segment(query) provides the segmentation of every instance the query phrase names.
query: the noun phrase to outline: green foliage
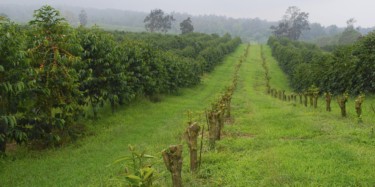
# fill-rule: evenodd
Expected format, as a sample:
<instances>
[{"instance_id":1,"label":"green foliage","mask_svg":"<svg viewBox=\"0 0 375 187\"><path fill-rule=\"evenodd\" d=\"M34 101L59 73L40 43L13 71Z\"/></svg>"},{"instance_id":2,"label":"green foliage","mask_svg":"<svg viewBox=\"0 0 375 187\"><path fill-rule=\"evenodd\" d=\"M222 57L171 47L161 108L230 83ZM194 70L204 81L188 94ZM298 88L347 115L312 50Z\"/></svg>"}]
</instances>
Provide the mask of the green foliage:
<instances>
[{"instance_id":1,"label":"green foliage","mask_svg":"<svg viewBox=\"0 0 375 187\"><path fill-rule=\"evenodd\" d=\"M354 43L359 40L360 37L362 36L361 33L360 33L353 28L346 28L342 34L340 36L338 42L339 45L349 45Z\"/></svg>"},{"instance_id":2,"label":"green foliage","mask_svg":"<svg viewBox=\"0 0 375 187\"><path fill-rule=\"evenodd\" d=\"M145 92L147 96L151 93L166 92L175 92L180 87L192 86L200 82L200 76L205 72L211 71L222 59L225 55L233 51L242 41L238 38L233 39L228 34L222 37L215 35L209 35L197 33L191 33L177 36L143 33L144 34L115 32L115 36L120 41L124 40L124 45L129 46L126 50L127 57L130 71L135 76L132 81L141 82L133 89L137 92ZM156 83L147 83L144 77L137 77L137 71L142 69L142 63L158 63L164 68L157 70L158 74L156 80L161 79ZM140 54L143 52L148 54L147 60L141 62L135 62L134 59L143 59L140 57L135 57L136 54ZM143 90L142 85L148 85L149 89L153 85L159 87L153 90ZM149 70L142 70L146 75ZM140 41L148 41L148 45ZM155 75L150 74L149 77L155 77ZM143 51L136 52L134 51L141 49ZM157 68L158 66L153 65L152 68Z\"/></svg>"},{"instance_id":3,"label":"green foliage","mask_svg":"<svg viewBox=\"0 0 375 187\"><path fill-rule=\"evenodd\" d=\"M375 32L371 32L366 36L360 39L355 45L354 52L353 50L353 55L357 57L359 61L356 61L355 66L356 71L359 72L356 77L358 86L357 90L360 91L360 90L367 91L371 93L375 93L375 54Z\"/></svg>"},{"instance_id":4,"label":"green foliage","mask_svg":"<svg viewBox=\"0 0 375 187\"><path fill-rule=\"evenodd\" d=\"M190 17L186 18L188 19L182 21L180 24L180 26L181 34L185 34L190 33L194 31L194 26L193 28L192 22Z\"/></svg>"},{"instance_id":5,"label":"green foliage","mask_svg":"<svg viewBox=\"0 0 375 187\"><path fill-rule=\"evenodd\" d=\"M79 54L81 50L76 33L60 16L58 11L49 6L44 6L34 12L34 20L30 21L31 31L29 39L30 45L29 54L34 71L35 83L35 87L32 91L31 99L33 103L31 109L27 112L28 122L32 127L30 136L34 139L43 139L48 144L60 142L59 131L66 129L75 123L82 110L78 102L81 97L81 93L79 89L78 75L76 71L73 67L80 62Z\"/></svg>"},{"instance_id":6,"label":"green foliage","mask_svg":"<svg viewBox=\"0 0 375 187\"><path fill-rule=\"evenodd\" d=\"M146 154L145 155L145 151L141 152L142 153L137 152L134 146L130 145L128 146L131 154L130 158L127 156L119 159L114 162L114 164L119 163L125 161L131 161L130 166L131 164L131 168L127 167L125 169L125 173L122 174L125 178L128 184L132 187L148 187L153 186L153 185L158 178L159 177L157 172L155 168L153 168L151 164L145 161L149 160L147 159L152 159L156 157Z\"/></svg>"},{"instance_id":7,"label":"green foliage","mask_svg":"<svg viewBox=\"0 0 375 187\"><path fill-rule=\"evenodd\" d=\"M92 107L95 119L97 116L97 110L98 106L103 106L105 102L109 100L111 103L112 109L114 109L114 105L118 100L119 94L126 89L123 80L125 80L125 66L120 64L118 57L121 56L117 54L118 48L117 50L116 45L111 35L95 27L91 29L79 28L79 37L84 51L81 55L82 62L79 67L80 75L80 89L88 100L87 100Z\"/></svg>"},{"instance_id":8,"label":"green foliage","mask_svg":"<svg viewBox=\"0 0 375 187\"><path fill-rule=\"evenodd\" d=\"M38 145L60 145L81 135L84 128L80 122L83 112L89 106L93 109L94 117L98 117L98 108L109 103L113 112L117 106L129 103L136 97L143 97L156 98L160 94L177 92L179 88L197 85L205 71L211 70L222 60L224 56L233 51L242 41L238 38L233 39L228 35L222 36L191 33L179 36L145 33L110 33L95 27L89 29L82 27L75 29L70 27L58 11L50 6L44 6L34 12L34 19L26 26L22 27L5 19L0 19L0 147L0 151L4 152L7 141L14 141L21 143L31 140Z\"/></svg>"},{"instance_id":9,"label":"green foliage","mask_svg":"<svg viewBox=\"0 0 375 187\"><path fill-rule=\"evenodd\" d=\"M24 112L26 112L25 104L27 101L27 95L25 95L26 91L32 82L29 78L31 69L26 58L26 51L25 34L21 28L8 20L2 21L0 19L0 148L1 146L0 152L4 152L6 142L14 140L20 143L25 142L28 138L24 131L26 127L20 123L17 122L24 117Z\"/></svg>"},{"instance_id":10,"label":"green foliage","mask_svg":"<svg viewBox=\"0 0 375 187\"><path fill-rule=\"evenodd\" d=\"M354 29L354 23L357 21L353 18L352 18L348 20L347 21L347 27L341 35L338 42L340 46L341 45L347 45L355 43L361 36L361 33Z\"/></svg>"},{"instance_id":11,"label":"green foliage","mask_svg":"<svg viewBox=\"0 0 375 187\"><path fill-rule=\"evenodd\" d=\"M289 77L293 89L298 92L304 91L313 84L320 88L324 92L331 92L335 94L340 94L348 90L352 94L356 94L360 92L375 93L375 88L374 81L370 80L375 80L375 65L374 67L375 57L373 59L374 33L370 33L357 42L356 44L337 47L332 53L328 53L324 52L314 45L302 42L293 41L283 38L270 37L268 43L272 50L272 54L278 61L281 68Z\"/></svg>"},{"instance_id":12,"label":"green foliage","mask_svg":"<svg viewBox=\"0 0 375 187\"><path fill-rule=\"evenodd\" d=\"M129 41L131 42L124 42L123 45L125 46L123 56L122 58L124 61L120 63L126 64L127 70L131 76L128 84L132 86L133 92L138 95L142 95L151 96L162 92L162 88L164 83L165 83L166 71L161 61L160 56L161 51L153 49L151 45L141 42Z\"/></svg>"}]
</instances>

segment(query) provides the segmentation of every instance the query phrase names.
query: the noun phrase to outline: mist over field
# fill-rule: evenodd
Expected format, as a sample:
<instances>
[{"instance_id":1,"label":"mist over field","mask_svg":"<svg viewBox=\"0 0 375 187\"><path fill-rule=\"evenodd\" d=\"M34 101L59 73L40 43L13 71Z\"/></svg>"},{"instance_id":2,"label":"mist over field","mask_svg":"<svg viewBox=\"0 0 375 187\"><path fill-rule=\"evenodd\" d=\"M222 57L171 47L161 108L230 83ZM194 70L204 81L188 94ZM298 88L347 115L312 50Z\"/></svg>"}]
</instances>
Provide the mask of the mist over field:
<instances>
[{"instance_id":1,"label":"mist over field","mask_svg":"<svg viewBox=\"0 0 375 187\"><path fill-rule=\"evenodd\" d=\"M108 30L120 30L136 32L141 32L146 31L144 21L144 19L151 10L160 9L173 16L175 20L172 24L171 29L167 32L176 34L180 32L179 23L190 16L196 32L212 34L213 33L221 35L228 33L234 36L239 36L242 40L256 42L265 43L271 34L270 26L277 24L282 18L287 8L291 6L296 6L302 11L308 13L309 17L310 29L303 31L300 39L307 41L315 41L319 40L325 44L325 37L332 37L342 32L347 25L347 20L354 18L354 27L362 34L366 34L374 29L374 24L371 16L375 2L367 0L353 1L355 0L343 1L334 0L330 1L317 0L319 1L306 0L302 1L290 0L279 1L277 0L269 0L265 1L257 0L249 2L238 0L224 0L216 1L212 0L198 1L199 0L181 1L164 0L154 1L147 0L131 1L110 0L106 1L93 0L91 1L80 1L68 0L64 1L52 0L41 1L17 0L2 0L0 3L0 12L8 16L12 20L21 23L26 23L32 19L33 11L45 4L49 4L57 8L72 26L79 26L79 14L81 10L86 10L88 18L88 26L96 25Z\"/></svg>"},{"instance_id":2,"label":"mist over field","mask_svg":"<svg viewBox=\"0 0 375 187\"><path fill-rule=\"evenodd\" d=\"M371 27L375 26L373 19L373 7L375 7L375 2L371 0L347 0L343 1L339 0L256 0L249 1L237 0L181 0L177 1L171 0L139 0L135 1L127 0L105 0L107 1L97 0L84 1L68 0L61 1L55 0L47 0L43 1L39 0L34 1L26 0L2 0L0 4L36 5L41 5L46 4L72 6L87 8L110 9L129 10L133 11L148 12L152 9L159 8L167 12L173 12L188 13L194 15L217 15L238 18L258 18L270 21L278 21L289 6L296 6L309 13L311 22L317 22L325 26L334 25L342 27L346 25L346 20L353 17L357 20L357 25L363 27Z\"/></svg>"}]
</instances>

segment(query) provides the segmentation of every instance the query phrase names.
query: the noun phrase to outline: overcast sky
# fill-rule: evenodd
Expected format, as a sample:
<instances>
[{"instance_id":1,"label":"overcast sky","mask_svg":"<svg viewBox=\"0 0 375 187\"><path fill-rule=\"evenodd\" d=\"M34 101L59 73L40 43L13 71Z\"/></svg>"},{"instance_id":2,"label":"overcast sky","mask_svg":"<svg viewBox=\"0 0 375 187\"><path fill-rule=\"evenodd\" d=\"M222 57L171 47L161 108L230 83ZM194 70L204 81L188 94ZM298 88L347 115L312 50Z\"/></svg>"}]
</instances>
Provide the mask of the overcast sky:
<instances>
[{"instance_id":1,"label":"overcast sky","mask_svg":"<svg viewBox=\"0 0 375 187\"><path fill-rule=\"evenodd\" d=\"M309 18L310 22L318 22L325 26L335 24L339 26L345 26L348 19L353 18L358 21L354 26L371 27L375 26L375 0L0 0L1 3L14 4L14 3L25 4L35 3L56 5L57 4L63 4L72 6L87 7L104 9L108 8L148 12L152 9L159 8L168 13L175 11L175 12L188 13L194 15L203 15L214 14L237 18L259 18L271 21L276 21L280 20L288 6L298 6L302 11L310 13Z\"/></svg>"}]
</instances>

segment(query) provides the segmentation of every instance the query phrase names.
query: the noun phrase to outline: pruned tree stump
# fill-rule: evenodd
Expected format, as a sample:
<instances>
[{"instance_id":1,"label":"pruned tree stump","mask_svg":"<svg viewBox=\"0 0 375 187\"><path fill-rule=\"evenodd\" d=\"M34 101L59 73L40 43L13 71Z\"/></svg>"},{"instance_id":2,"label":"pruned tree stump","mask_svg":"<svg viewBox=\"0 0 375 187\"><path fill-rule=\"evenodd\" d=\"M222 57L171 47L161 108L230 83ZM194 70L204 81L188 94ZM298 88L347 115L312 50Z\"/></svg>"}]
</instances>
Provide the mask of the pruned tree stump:
<instances>
[{"instance_id":1,"label":"pruned tree stump","mask_svg":"<svg viewBox=\"0 0 375 187\"><path fill-rule=\"evenodd\" d=\"M332 94L328 92L325 93L326 107L326 111L329 111L330 113L331 109L331 105L330 107L332 96Z\"/></svg>"},{"instance_id":2,"label":"pruned tree stump","mask_svg":"<svg viewBox=\"0 0 375 187\"><path fill-rule=\"evenodd\" d=\"M197 170L198 166L198 138L200 130L200 126L195 122L196 123L192 123L186 130L185 134L186 138L190 153L190 170L191 172L195 172Z\"/></svg>"},{"instance_id":3,"label":"pruned tree stump","mask_svg":"<svg viewBox=\"0 0 375 187\"><path fill-rule=\"evenodd\" d=\"M337 99L337 101L341 110L341 113L342 117L346 117L347 116L346 109L346 103L348 100L348 95L349 94L345 93L341 96L338 96Z\"/></svg>"},{"instance_id":4,"label":"pruned tree stump","mask_svg":"<svg viewBox=\"0 0 375 187\"><path fill-rule=\"evenodd\" d=\"M170 172L171 172L172 178L173 187L182 187L182 179L181 175L183 159L182 156L182 145L172 145L167 149L162 151L162 154L165 165Z\"/></svg>"},{"instance_id":5,"label":"pruned tree stump","mask_svg":"<svg viewBox=\"0 0 375 187\"><path fill-rule=\"evenodd\" d=\"M364 100L364 95L359 95L355 101L355 111L356 109L357 116L359 120L359 122L362 122L361 116L362 112L362 106L361 106Z\"/></svg>"}]
</instances>

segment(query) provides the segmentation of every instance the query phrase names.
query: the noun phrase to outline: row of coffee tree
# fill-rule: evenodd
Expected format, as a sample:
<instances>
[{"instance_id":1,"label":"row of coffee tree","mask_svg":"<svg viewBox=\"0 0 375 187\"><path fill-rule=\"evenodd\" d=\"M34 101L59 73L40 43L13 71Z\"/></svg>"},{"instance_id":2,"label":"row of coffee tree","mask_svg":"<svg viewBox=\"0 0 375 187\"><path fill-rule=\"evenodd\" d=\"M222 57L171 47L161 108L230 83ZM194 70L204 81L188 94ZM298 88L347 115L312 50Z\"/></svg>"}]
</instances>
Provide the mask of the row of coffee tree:
<instances>
[{"instance_id":1,"label":"row of coffee tree","mask_svg":"<svg viewBox=\"0 0 375 187\"><path fill-rule=\"evenodd\" d=\"M216 63L220 62L225 55L233 51L235 47L237 47L241 40L240 38L232 38L228 33L221 37L219 35L215 34L210 35L198 33L191 33L183 35L183 37L180 36L166 35L158 33L128 33L121 31L117 31L113 33L117 41L138 40L142 41L146 41L156 48L164 50L169 51L182 57L192 59L199 60L202 65L203 63L202 70L207 72L212 71Z\"/></svg>"},{"instance_id":2,"label":"row of coffee tree","mask_svg":"<svg viewBox=\"0 0 375 187\"><path fill-rule=\"evenodd\" d=\"M145 38L147 34L142 34L136 39L137 34L125 33L109 33L95 27L89 29L81 27L73 28L62 18L57 10L49 6L44 6L34 12L34 19L27 25L19 25L0 17L0 131L0 152L5 152L6 142L13 141L23 143L31 140L40 142L46 145L56 144L62 141L62 137L70 139L81 132L80 120L87 109L92 108L94 118L98 115L98 108L109 103L113 111L119 105L125 104L137 97L143 97L154 98L157 94L175 92L180 88L198 84L203 73L211 69L227 54L234 50L242 42L237 38L233 39L229 36L222 37L196 33L178 36L153 37L151 43ZM184 46L177 50L163 48L160 44L166 41L173 42L185 41ZM194 53L189 56L187 52L192 49ZM132 34L132 38L126 36ZM197 44L200 48L194 48Z\"/></svg>"},{"instance_id":3,"label":"row of coffee tree","mask_svg":"<svg viewBox=\"0 0 375 187\"><path fill-rule=\"evenodd\" d=\"M267 62L264 53L263 47L261 45L261 50L262 66L264 70L266 86L266 92L273 97L285 101L297 103L298 102L306 107L308 106L308 103L310 103L310 106L316 108L318 107L318 100L321 93L319 88L314 85L312 85L306 89L302 92L296 93L288 93L284 90L279 90L271 87L270 82L271 77L269 75L269 70ZM337 95L336 99L338 104L340 108L342 117L346 117L347 115L346 108L346 104L350 95L346 92L341 95ZM355 100L355 108L358 118L358 122L362 122L362 106L365 97L364 94L359 94ZM324 94L326 106L326 111L331 112L331 103L333 95L329 92L325 92Z\"/></svg>"},{"instance_id":4,"label":"row of coffee tree","mask_svg":"<svg viewBox=\"0 0 375 187\"><path fill-rule=\"evenodd\" d=\"M245 50L244 54L239 60L235 67L232 81L230 85L221 93L219 98L212 103L210 108L205 112L208 131L208 150L215 150L216 141L220 141L225 122L231 122L233 117L231 114L231 105L232 97L238 85L239 73L241 66L246 59L249 53L250 43ZM190 158L190 173L196 173L201 164L202 158L202 153L204 134L204 125L200 126L198 122L194 122L190 119L188 126L184 134L184 137L188 145ZM172 145L167 149L163 150L162 154L165 165L171 173L173 187L179 187L183 186L181 172L182 172L183 160L182 153L183 149L183 145ZM153 178L148 178L148 180L144 180L144 186L151 186ZM199 146L198 139L199 135L201 135L201 140Z\"/></svg>"},{"instance_id":5,"label":"row of coffee tree","mask_svg":"<svg viewBox=\"0 0 375 187\"><path fill-rule=\"evenodd\" d=\"M375 31L363 37L359 41L352 45L340 46L331 53L325 52L315 45L297 41L292 41L286 38L270 37L268 43L272 50L272 54L279 63L282 70L288 75L292 88L297 92L301 92L308 89L311 85L315 85L320 88L322 92L330 92L334 94L340 94L346 92L353 94L357 94L361 92L368 93L375 93L375 56L373 55L375 51Z\"/></svg>"}]
</instances>

